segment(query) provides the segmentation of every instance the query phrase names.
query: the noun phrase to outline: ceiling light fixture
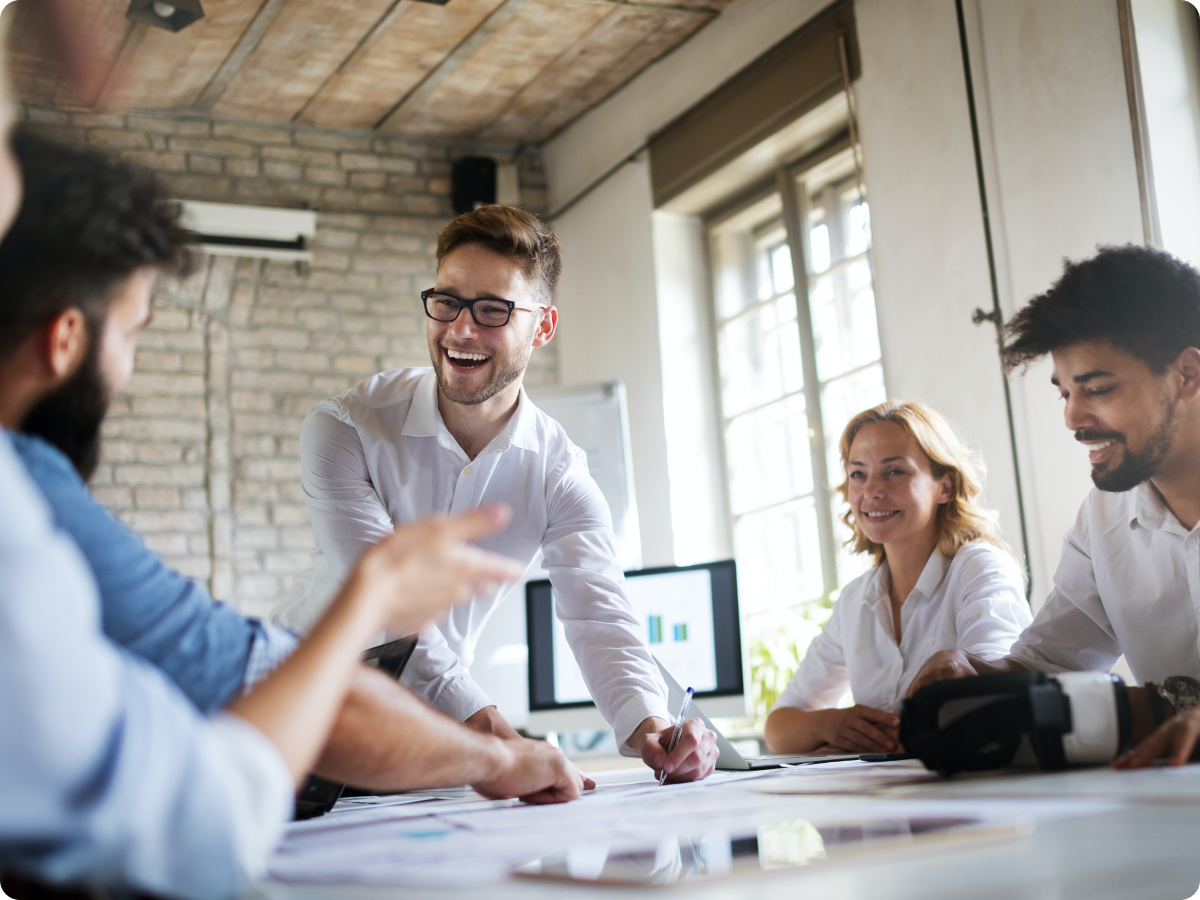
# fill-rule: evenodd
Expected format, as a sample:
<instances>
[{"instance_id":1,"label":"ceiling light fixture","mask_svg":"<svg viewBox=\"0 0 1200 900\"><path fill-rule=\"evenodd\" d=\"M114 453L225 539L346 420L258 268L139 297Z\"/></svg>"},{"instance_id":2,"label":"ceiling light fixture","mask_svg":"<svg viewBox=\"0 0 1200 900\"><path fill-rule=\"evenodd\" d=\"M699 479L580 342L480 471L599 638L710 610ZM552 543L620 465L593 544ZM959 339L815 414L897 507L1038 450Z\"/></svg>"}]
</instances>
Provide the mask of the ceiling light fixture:
<instances>
[{"instance_id":1,"label":"ceiling light fixture","mask_svg":"<svg viewBox=\"0 0 1200 900\"><path fill-rule=\"evenodd\" d=\"M145 0L131 0L126 16L131 19L174 32L181 30L204 16L204 12L199 0Z\"/></svg>"}]
</instances>

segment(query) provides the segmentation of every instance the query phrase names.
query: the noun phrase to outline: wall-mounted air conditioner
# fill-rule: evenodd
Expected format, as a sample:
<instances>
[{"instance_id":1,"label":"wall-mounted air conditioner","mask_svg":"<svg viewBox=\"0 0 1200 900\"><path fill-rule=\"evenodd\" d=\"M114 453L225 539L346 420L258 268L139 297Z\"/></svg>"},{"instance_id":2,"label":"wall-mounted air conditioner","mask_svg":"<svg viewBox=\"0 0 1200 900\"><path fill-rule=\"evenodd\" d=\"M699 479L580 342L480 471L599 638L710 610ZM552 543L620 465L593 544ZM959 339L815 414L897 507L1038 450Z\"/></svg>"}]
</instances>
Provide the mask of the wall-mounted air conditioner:
<instances>
[{"instance_id":1,"label":"wall-mounted air conditioner","mask_svg":"<svg viewBox=\"0 0 1200 900\"><path fill-rule=\"evenodd\" d=\"M202 247L207 253L302 261L311 262L310 242L316 232L316 213L312 211L193 201L181 201L184 208L183 225L200 234Z\"/></svg>"}]
</instances>

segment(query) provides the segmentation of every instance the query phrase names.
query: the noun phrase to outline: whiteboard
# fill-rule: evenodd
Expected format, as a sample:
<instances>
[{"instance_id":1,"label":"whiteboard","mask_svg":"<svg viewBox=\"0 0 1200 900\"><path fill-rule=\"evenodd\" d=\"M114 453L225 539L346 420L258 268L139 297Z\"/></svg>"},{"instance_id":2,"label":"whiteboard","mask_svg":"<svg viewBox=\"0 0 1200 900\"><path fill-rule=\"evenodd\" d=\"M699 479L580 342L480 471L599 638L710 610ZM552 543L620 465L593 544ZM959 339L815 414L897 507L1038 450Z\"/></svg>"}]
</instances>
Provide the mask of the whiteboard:
<instances>
[{"instance_id":1,"label":"whiteboard","mask_svg":"<svg viewBox=\"0 0 1200 900\"><path fill-rule=\"evenodd\" d=\"M641 567L641 541L635 494L625 389L622 382L616 381L590 387L541 389L527 392L533 403L562 425L571 441L586 453L589 470L608 503L612 516L618 559L624 571Z\"/></svg>"}]
</instances>

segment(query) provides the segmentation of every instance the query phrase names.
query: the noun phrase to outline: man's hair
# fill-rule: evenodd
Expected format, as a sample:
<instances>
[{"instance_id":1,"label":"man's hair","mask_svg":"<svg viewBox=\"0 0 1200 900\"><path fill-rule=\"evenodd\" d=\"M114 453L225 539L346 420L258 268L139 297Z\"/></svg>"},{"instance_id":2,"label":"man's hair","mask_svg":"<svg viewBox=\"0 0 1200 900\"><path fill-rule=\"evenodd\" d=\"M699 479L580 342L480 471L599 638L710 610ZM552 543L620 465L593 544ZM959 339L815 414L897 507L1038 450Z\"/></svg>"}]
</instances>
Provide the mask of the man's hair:
<instances>
[{"instance_id":1,"label":"man's hair","mask_svg":"<svg viewBox=\"0 0 1200 900\"><path fill-rule=\"evenodd\" d=\"M536 217L518 208L492 204L459 215L439 234L437 244L437 263L439 268L447 255L460 246L479 245L516 262L527 279L534 284L544 302L551 304L562 266L561 251L557 236Z\"/></svg>"},{"instance_id":2,"label":"man's hair","mask_svg":"<svg viewBox=\"0 0 1200 900\"><path fill-rule=\"evenodd\" d=\"M104 321L114 288L141 267L150 266L181 277L195 269L194 234L180 226L181 205L169 199L157 177L144 167L108 158L92 150L57 145L20 130L13 135L13 148L23 173L24 195L21 209L9 233L0 242L0 354L7 354L39 328L66 309L81 308L96 341L100 337L96 330Z\"/></svg>"},{"instance_id":3,"label":"man's hair","mask_svg":"<svg viewBox=\"0 0 1200 900\"><path fill-rule=\"evenodd\" d=\"M1102 247L1094 257L1078 262L1066 261L1061 278L1047 291L1033 298L1005 327L1001 358L1007 374L1057 349L1087 341L1107 340L1115 347L1145 362L1155 374L1161 374L1187 347L1200 347L1200 272L1167 253L1143 246Z\"/></svg>"}]
</instances>

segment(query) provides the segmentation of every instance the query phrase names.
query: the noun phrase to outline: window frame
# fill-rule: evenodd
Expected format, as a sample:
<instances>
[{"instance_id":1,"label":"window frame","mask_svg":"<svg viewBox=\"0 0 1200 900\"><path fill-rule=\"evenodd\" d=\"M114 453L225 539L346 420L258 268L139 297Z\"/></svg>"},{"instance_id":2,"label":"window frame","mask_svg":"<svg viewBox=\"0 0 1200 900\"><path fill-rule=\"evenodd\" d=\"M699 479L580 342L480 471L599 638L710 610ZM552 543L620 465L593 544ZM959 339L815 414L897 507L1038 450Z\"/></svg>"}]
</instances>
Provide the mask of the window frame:
<instances>
[{"instance_id":1,"label":"window frame","mask_svg":"<svg viewBox=\"0 0 1200 900\"><path fill-rule=\"evenodd\" d=\"M838 539L833 510L836 493L831 484L821 398L824 385L819 376L810 295L813 279L830 273L863 257L870 259L871 242L862 254L835 262L819 273L811 272L808 243L804 238L808 215L806 191L801 190L802 178L825 163L856 149L847 129L813 151L776 167L771 174L742 189L702 219L712 295L709 306L713 356L719 374L721 329L729 322L774 301L757 301L729 317L722 318L718 307L716 259L712 258L712 233L724 223L776 194L780 197L782 223L791 255L804 387L796 393L804 396L814 484L812 492L779 503L792 503L811 497L815 504L824 595L829 596L840 587L838 575ZM741 514L735 514L730 489L730 469L727 454L727 430L732 420L753 410L742 410L731 416L726 413L723 393L718 384L715 396L721 432L720 449L724 470L722 481L732 536ZM879 360L855 366L829 379L829 383L879 364L886 389L887 374L881 353Z\"/></svg>"}]
</instances>

